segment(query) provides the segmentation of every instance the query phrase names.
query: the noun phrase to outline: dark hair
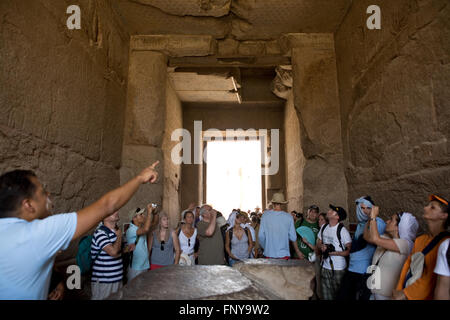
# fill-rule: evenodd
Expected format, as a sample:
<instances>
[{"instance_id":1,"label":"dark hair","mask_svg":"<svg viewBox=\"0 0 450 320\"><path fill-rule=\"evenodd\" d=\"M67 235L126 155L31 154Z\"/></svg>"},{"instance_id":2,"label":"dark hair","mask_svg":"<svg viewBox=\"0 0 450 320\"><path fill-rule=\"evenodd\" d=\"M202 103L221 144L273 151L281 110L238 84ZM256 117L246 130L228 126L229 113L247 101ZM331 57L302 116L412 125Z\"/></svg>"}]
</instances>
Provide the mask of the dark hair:
<instances>
[{"instance_id":1,"label":"dark hair","mask_svg":"<svg viewBox=\"0 0 450 320\"><path fill-rule=\"evenodd\" d=\"M445 228L449 228L448 227L450 224L450 206L443 204L445 203L437 202L441 208L443 212L447 213L447 218L445 222Z\"/></svg>"},{"instance_id":2,"label":"dark hair","mask_svg":"<svg viewBox=\"0 0 450 320\"><path fill-rule=\"evenodd\" d=\"M186 218L187 214L191 214L195 219L195 216L193 212L189 210L190 211L186 211L184 215L184 218Z\"/></svg>"},{"instance_id":3,"label":"dark hair","mask_svg":"<svg viewBox=\"0 0 450 320\"><path fill-rule=\"evenodd\" d=\"M11 217L15 216L16 211L18 210L23 200L32 197L36 190L35 184L31 181L30 177L36 177L36 175L33 171L25 170L16 170L5 173L0 178L0 218Z\"/></svg>"},{"instance_id":4,"label":"dark hair","mask_svg":"<svg viewBox=\"0 0 450 320\"><path fill-rule=\"evenodd\" d=\"M373 205L375 205L374 201L372 200L371 196L365 196L364 199L368 201Z\"/></svg>"},{"instance_id":5,"label":"dark hair","mask_svg":"<svg viewBox=\"0 0 450 320\"><path fill-rule=\"evenodd\" d=\"M319 218L321 216L327 221L328 221L326 213L323 212L319 214Z\"/></svg>"}]
</instances>

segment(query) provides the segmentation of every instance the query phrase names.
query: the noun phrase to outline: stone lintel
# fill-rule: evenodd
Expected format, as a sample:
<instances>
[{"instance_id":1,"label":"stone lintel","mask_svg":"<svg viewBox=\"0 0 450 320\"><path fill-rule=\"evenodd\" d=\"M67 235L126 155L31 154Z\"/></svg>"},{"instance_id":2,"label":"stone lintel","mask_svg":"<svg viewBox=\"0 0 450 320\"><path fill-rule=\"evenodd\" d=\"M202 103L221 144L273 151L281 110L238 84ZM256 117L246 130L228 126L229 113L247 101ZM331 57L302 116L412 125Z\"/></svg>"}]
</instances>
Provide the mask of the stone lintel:
<instances>
[{"instance_id":1,"label":"stone lintel","mask_svg":"<svg viewBox=\"0 0 450 320\"><path fill-rule=\"evenodd\" d=\"M138 35L136 36L132 36L130 42L130 47L132 51L156 51L161 52L170 57L203 56L208 56L214 54L217 46L216 41L212 36L208 35Z\"/></svg>"},{"instance_id":2,"label":"stone lintel","mask_svg":"<svg viewBox=\"0 0 450 320\"><path fill-rule=\"evenodd\" d=\"M335 50L334 43L334 35L331 33L289 33L282 36L279 41L281 48L282 52L288 55L292 54L291 53L292 49L297 48L304 48L322 50Z\"/></svg>"},{"instance_id":3,"label":"stone lintel","mask_svg":"<svg viewBox=\"0 0 450 320\"><path fill-rule=\"evenodd\" d=\"M199 67L197 66L205 67L275 67L281 65L290 65L291 61L289 57L283 56L273 56L251 57L226 57L222 56L220 57L213 55L215 56L201 57L189 57L169 58L169 67Z\"/></svg>"}]
</instances>

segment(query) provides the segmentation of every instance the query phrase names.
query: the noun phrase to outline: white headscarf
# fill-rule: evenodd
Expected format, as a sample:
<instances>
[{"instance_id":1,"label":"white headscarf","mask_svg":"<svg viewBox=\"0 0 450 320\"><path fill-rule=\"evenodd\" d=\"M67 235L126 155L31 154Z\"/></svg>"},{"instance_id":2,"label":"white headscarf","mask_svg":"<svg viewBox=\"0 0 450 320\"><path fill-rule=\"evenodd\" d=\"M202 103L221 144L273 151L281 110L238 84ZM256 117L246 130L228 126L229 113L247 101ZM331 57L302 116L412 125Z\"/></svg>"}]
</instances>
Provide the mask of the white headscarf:
<instances>
[{"instance_id":1,"label":"white headscarf","mask_svg":"<svg viewBox=\"0 0 450 320\"><path fill-rule=\"evenodd\" d=\"M237 214L237 211L233 210L228 219L227 222L229 226L226 231L227 231L233 228L234 226Z\"/></svg>"},{"instance_id":2,"label":"white headscarf","mask_svg":"<svg viewBox=\"0 0 450 320\"><path fill-rule=\"evenodd\" d=\"M409 246L410 250L409 252L411 252L413 248L414 242L416 238L417 232L419 225L415 216L410 213L404 212L401 217L400 221L398 224L399 233L399 237L408 241Z\"/></svg>"}]
</instances>

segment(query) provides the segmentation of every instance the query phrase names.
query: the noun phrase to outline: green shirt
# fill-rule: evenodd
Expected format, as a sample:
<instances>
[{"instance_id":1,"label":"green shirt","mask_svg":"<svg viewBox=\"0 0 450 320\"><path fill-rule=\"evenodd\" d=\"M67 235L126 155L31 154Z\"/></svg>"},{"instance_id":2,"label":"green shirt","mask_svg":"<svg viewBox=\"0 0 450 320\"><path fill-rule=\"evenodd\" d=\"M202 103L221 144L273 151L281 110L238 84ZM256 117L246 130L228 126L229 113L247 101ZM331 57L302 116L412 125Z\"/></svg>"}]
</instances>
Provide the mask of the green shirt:
<instances>
[{"instance_id":1,"label":"green shirt","mask_svg":"<svg viewBox=\"0 0 450 320\"><path fill-rule=\"evenodd\" d=\"M310 223L305 218L302 223L299 219L295 224L295 229L299 228L301 226L309 227L313 232L316 239L319 231L319 227L318 222L314 223ZM297 232L297 243L300 251L301 251L307 260L309 253L314 252L311 248L301 241L301 237L300 237Z\"/></svg>"}]
</instances>

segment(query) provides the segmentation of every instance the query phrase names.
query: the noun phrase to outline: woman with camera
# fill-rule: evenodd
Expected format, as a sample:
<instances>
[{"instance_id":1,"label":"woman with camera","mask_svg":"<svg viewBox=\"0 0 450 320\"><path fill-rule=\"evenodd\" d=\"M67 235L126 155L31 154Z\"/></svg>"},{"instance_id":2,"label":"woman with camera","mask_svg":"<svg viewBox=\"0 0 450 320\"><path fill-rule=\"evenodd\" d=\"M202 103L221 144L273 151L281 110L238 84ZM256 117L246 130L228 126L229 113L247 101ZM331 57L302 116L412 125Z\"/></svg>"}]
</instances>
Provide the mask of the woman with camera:
<instances>
[{"instance_id":1,"label":"woman with camera","mask_svg":"<svg viewBox=\"0 0 450 320\"><path fill-rule=\"evenodd\" d=\"M374 271L372 277L380 277L373 279L374 283L370 289L372 290L371 300L391 300L393 291L399 278L404 263L411 252L419 225L416 218L410 213L405 212L394 214L391 217L386 223L385 233L380 236L376 225L376 219L379 213L379 207L373 206L370 216L370 223L366 225L364 232L364 239L373 244L378 246L373 256L372 263Z\"/></svg>"},{"instance_id":2,"label":"woman with camera","mask_svg":"<svg viewBox=\"0 0 450 320\"><path fill-rule=\"evenodd\" d=\"M161 211L159 214L159 224L157 230L154 231L152 237L150 237L149 245L150 263L150 270L154 270L162 267L174 264L178 264L179 262L181 252L178 237L175 231L169 228L169 218L165 212Z\"/></svg>"}]
</instances>

